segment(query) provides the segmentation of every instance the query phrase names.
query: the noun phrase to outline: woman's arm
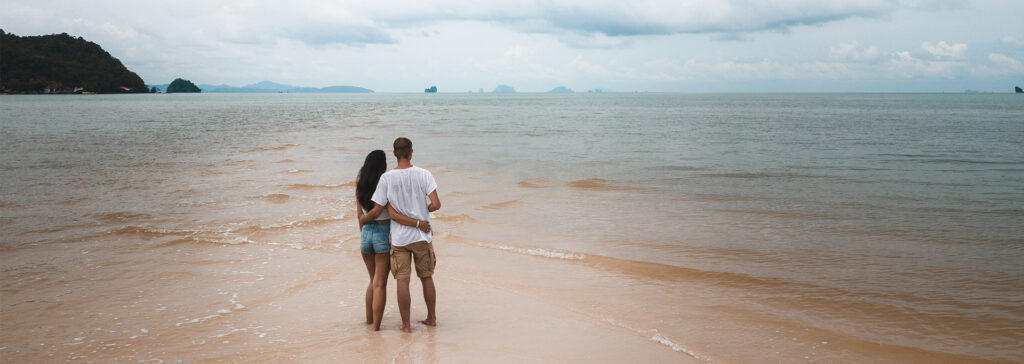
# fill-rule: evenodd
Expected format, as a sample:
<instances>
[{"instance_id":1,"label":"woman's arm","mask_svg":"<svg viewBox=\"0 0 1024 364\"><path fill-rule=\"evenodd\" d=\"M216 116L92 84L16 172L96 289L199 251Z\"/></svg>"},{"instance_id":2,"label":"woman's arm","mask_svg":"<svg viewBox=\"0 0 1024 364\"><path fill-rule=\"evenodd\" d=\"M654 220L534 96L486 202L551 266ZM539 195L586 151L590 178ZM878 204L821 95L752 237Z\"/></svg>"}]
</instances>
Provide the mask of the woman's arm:
<instances>
[{"instance_id":1,"label":"woman's arm","mask_svg":"<svg viewBox=\"0 0 1024 364\"><path fill-rule=\"evenodd\" d=\"M430 232L430 223L427 221L419 221L406 216L397 212L390 203L387 207L388 209L389 215L392 220L402 225L413 227L415 227L426 233Z\"/></svg>"},{"instance_id":2,"label":"woman's arm","mask_svg":"<svg viewBox=\"0 0 1024 364\"><path fill-rule=\"evenodd\" d=\"M357 209L359 209L358 220L359 220L360 230L363 225L370 222L374 220L381 215L383 210L383 206L377 204L369 211L365 214L362 214L362 209L357 200Z\"/></svg>"},{"instance_id":3,"label":"woman's arm","mask_svg":"<svg viewBox=\"0 0 1024 364\"><path fill-rule=\"evenodd\" d=\"M362 209L360 204L357 199L357 201L355 202L357 206L356 211L357 209L357 221L359 226L359 230L361 231L364 224L362 221L363 215Z\"/></svg>"}]
</instances>

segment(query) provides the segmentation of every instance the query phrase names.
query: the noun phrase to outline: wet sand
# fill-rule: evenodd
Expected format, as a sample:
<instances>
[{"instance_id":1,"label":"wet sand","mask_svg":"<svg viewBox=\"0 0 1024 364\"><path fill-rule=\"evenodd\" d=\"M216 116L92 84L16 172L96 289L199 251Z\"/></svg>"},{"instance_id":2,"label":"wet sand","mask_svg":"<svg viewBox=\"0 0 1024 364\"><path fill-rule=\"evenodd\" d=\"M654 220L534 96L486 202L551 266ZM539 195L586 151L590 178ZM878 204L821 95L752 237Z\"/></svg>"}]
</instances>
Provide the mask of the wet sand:
<instances>
[{"instance_id":1,"label":"wet sand","mask_svg":"<svg viewBox=\"0 0 1024 364\"><path fill-rule=\"evenodd\" d=\"M3 267L42 266L41 260L52 260L46 268L4 276L0 358L5 362L79 361L84 362L207 362L230 361L269 362L592 362L690 362L694 359L656 333L636 332L608 322L576 307L562 305L513 286L530 287L530 282L493 281L502 269L516 270L515 262L481 261L486 249L446 242L439 238L437 275L439 327L433 328L414 323L412 334L401 333L394 293L394 280L389 281L389 300L381 332L374 332L363 321L363 293L368 279L353 240L319 249L302 249L254 244L224 245L169 244L157 249L112 249L102 241L73 245L64 244L3 252ZM413 320L426 316L420 285L412 282ZM543 259L511 256L512 260ZM504 268L479 270L497 264Z\"/></svg>"}]
</instances>

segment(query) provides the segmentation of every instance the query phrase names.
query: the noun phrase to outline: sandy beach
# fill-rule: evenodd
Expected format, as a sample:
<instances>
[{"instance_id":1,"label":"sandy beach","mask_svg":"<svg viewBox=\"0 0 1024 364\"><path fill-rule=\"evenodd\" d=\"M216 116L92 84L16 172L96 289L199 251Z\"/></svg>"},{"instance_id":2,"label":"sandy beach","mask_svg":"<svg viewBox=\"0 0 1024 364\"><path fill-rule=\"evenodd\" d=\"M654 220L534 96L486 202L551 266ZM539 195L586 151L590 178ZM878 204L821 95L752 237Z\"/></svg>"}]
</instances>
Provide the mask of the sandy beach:
<instances>
[{"instance_id":1,"label":"sandy beach","mask_svg":"<svg viewBox=\"0 0 1024 364\"><path fill-rule=\"evenodd\" d=\"M838 95L432 95L360 95L226 94L0 98L12 121L3 123L0 168L0 362L282 362L851 363L1014 363L1023 361L1020 195L1019 109L969 103L954 95ZM434 173L443 207L431 216L435 237L438 328L414 324L410 335L401 332L392 278L381 332L364 323L364 294L369 278L359 252L353 180L368 151L387 148L399 134L414 141L413 163ZM934 140L961 136L980 141L977 155L955 156L931 152ZM902 119L879 123L898 132L900 143L878 144L875 121L895 115ZM749 115L781 115L779 103L805 109L806 118L761 120ZM424 319L426 312L418 280L412 279L412 320ZM988 115L989 129L967 128L958 115ZM944 105L961 108L938 121L924 112ZM1011 106L1015 99L988 98Z\"/></svg>"},{"instance_id":2,"label":"sandy beach","mask_svg":"<svg viewBox=\"0 0 1024 364\"><path fill-rule=\"evenodd\" d=\"M531 261L547 259L514 255L501 258L487 249L458 244L439 238L437 275L439 327L413 326L413 334L402 334L394 298L394 280L390 281L388 307L381 332L375 332L362 321L366 273L353 240L316 249L296 249L282 246L193 244L171 239L155 251L116 252L103 248L103 242L75 245L75 254L65 254L48 269L5 277L1 359L5 362L79 361L84 362L397 362L402 363L447 362L534 362L698 362L685 350L657 332L636 331L588 312L585 307L559 305L563 298L541 296L528 281L503 279L501 270L534 269L545 264ZM53 252L35 251L4 251L3 267L18 267ZM417 281L412 285L414 318L426 315ZM148 232L124 234L123 239L148 239ZM554 272L533 271L540 277Z\"/></svg>"}]
</instances>

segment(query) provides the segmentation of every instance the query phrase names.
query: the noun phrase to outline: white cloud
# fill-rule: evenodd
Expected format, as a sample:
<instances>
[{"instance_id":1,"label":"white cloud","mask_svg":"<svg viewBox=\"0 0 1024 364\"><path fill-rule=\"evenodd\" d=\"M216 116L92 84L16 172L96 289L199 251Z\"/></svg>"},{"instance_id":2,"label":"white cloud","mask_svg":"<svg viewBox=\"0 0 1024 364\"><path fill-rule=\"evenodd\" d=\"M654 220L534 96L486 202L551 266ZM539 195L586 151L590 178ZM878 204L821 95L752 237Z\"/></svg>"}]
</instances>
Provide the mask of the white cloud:
<instances>
[{"instance_id":1,"label":"white cloud","mask_svg":"<svg viewBox=\"0 0 1024 364\"><path fill-rule=\"evenodd\" d=\"M934 45L930 42L923 42L920 47L926 51L926 52L937 58L946 58L963 59L968 48L967 44L961 43L948 44L946 41L941 41Z\"/></svg>"},{"instance_id":2,"label":"white cloud","mask_svg":"<svg viewBox=\"0 0 1024 364\"><path fill-rule=\"evenodd\" d=\"M1024 75L1024 63L1006 55L997 53L993 53L986 56L990 63L990 65L984 65L976 67L972 70L972 73L979 76L999 76L1020 75Z\"/></svg>"},{"instance_id":3,"label":"white cloud","mask_svg":"<svg viewBox=\"0 0 1024 364\"><path fill-rule=\"evenodd\" d=\"M1007 47L1014 48L1024 48L1024 40L1010 35L1006 35L1000 39L1001 44Z\"/></svg>"},{"instance_id":4,"label":"white cloud","mask_svg":"<svg viewBox=\"0 0 1024 364\"><path fill-rule=\"evenodd\" d=\"M957 70L965 66L965 62L955 61L948 61L926 60L916 58L907 51L896 52L896 57L889 62L890 70L900 77L909 78L924 76L933 76L938 77L951 78L955 76Z\"/></svg>"},{"instance_id":5,"label":"white cloud","mask_svg":"<svg viewBox=\"0 0 1024 364\"><path fill-rule=\"evenodd\" d=\"M996 53L988 54L988 59L993 63L999 66L1004 69L1008 70L1012 72L1021 72L1024 68L1021 62L1005 55Z\"/></svg>"},{"instance_id":6,"label":"white cloud","mask_svg":"<svg viewBox=\"0 0 1024 364\"><path fill-rule=\"evenodd\" d=\"M855 41L847 43L842 43L831 47L829 54L833 59L867 63L878 61L883 55L876 46L864 47L861 46Z\"/></svg>"},{"instance_id":7,"label":"white cloud","mask_svg":"<svg viewBox=\"0 0 1024 364\"><path fill-rule=\"evenodd\" d=\"M20 36L66 32L98 43L150 83L163 83L180 76L202 83L247 84L263 80L317 87L348 83L383 91L420 90L433 84L444 90L490 89L499 82L524 90L547 90L559 84L578 89L592 88L681 90L698 83L717 84L796 80L818 81L871 79L901 89L917 80L944 78L994 77L1021 74L1023 37L1004 28L1024 7L1024 3L1001 0L983 0L958 7L954 0L783 0L774 1L716 0L497 0L484 2L464 0L342 0L327 2L316 0L223 2L199 0L117 2L100 0L85 4L53 0L0 0L0 26Z\"/></svg>"}]
</instances>

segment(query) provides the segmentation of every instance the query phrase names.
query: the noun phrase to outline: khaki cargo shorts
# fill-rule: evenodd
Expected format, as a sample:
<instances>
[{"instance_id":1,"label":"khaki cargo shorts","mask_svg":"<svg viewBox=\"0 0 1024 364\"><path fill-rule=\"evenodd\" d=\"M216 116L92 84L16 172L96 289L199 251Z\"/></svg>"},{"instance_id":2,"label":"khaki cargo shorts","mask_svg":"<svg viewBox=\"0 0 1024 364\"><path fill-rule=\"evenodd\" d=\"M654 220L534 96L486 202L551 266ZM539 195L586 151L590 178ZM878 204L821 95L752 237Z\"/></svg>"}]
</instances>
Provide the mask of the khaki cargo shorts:
<instances>
[{"instance_id":1,"label":"khaki cargo shorts","mask_svg":"<svg viewBox=\"0 0 1024 364\"><path fill-rule=\"evenodd\" d=\"M431 277L435 268L436 260L432 244L425 241L419 241L403 246L392 246L391 251L391 268L393 276L396 280L409 279L411 275L411 261L414 260L417 275L420 279Z\"/></svg>"}]
</instances>

